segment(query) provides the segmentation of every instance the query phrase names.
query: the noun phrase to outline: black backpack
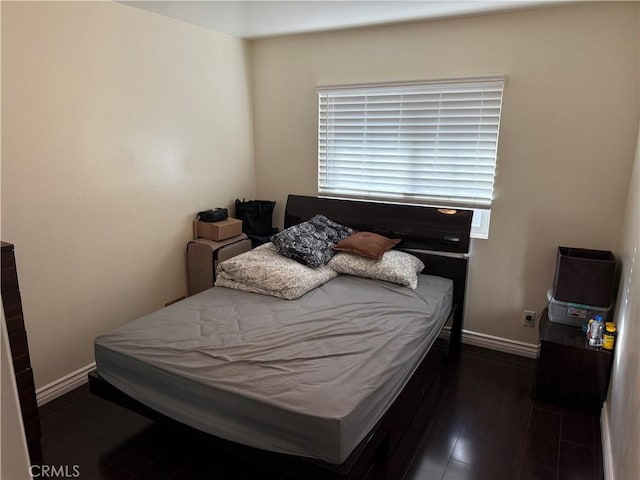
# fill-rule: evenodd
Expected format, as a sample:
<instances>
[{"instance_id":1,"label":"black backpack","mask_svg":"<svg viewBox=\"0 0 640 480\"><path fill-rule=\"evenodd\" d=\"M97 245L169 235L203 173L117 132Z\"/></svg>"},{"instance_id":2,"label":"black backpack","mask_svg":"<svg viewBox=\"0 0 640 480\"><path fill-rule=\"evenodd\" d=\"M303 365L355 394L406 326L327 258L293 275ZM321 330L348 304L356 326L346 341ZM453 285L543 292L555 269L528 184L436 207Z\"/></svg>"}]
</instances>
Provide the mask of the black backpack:
<instances>
[{"instance_id":1,"label":"black backpack","mask_svg":"<svg viewBox=\"0 0 640 480\"><path fill-rule=\"evenodd\" d=\"M236 211L236 218L243 220L243 232L250 236L255 236L262 237L269 236L275 233L272 224L272 215L276 202L272 201L258 200L250 200L248 201L236 199L235 203Z\"/></svg>"}]
</instances>

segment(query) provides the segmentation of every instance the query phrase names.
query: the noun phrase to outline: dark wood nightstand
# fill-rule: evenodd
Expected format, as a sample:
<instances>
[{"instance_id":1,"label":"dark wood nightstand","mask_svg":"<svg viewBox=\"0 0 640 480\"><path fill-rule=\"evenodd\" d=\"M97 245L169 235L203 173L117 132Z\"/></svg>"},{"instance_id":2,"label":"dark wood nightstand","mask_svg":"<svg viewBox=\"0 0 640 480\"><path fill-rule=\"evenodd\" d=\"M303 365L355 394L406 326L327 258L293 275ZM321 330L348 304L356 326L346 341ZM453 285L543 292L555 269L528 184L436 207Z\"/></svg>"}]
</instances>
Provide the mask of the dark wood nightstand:
<instances>
[{"instance_id":1,"label":"dark wood nightstand","mask_svg":"<svg viewBox=\"0 0 640 480\"><path fill-rule=\"evenodd\" d=\"M536 376L535 398L545 402L556 404L573 409L599 413L606 397L613 358L613 352L600 348L590 346L585 334L577 327L551 322L545 309L540 320L540 337L541 347Z\"/></svg>"}]
</instances>

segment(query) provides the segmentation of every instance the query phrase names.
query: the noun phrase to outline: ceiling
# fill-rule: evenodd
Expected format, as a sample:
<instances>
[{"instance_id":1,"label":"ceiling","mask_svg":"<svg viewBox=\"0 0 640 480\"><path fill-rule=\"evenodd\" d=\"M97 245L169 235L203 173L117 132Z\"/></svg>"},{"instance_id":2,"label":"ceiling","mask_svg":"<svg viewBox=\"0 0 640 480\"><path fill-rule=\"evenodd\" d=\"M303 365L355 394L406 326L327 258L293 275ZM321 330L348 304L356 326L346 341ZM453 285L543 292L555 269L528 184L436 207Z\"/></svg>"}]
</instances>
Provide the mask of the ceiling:
<instances>
[{"instance_id":1,"label":"ceiling","mask_svg":"<svg viewBox=\"0 0 640 480\"><path fill-rule=\"evenodd\" d=\"M168 1L122 1L121 3L239 37L248 39L290 34L303 33L418 20L483 14L534 8L567 2L555 0L506 0L496 1L482 0L470 1L454 0L442 1L400 0L396 1L380 0L366 0L352 1L331 0L321 1L309 0L287 1Z\"/></svg>"}]
</instances>

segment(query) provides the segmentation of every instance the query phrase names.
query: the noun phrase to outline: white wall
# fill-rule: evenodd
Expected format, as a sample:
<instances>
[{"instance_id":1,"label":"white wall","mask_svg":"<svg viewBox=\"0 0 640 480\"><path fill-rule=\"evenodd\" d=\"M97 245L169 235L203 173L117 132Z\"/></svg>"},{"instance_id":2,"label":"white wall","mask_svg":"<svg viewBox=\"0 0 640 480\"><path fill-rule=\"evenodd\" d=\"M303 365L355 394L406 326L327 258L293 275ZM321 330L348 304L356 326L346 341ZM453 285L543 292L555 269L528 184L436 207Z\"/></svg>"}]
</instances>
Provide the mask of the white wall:
<instances>
[{"instance_id":1,"label":"white wall","mask_svg":"<svg viewBox=\"0 0 640 480\"><path fill-rule=\"evenodd\" d=\"M639 130L627 204L623 234L619 250L622 267L616 318L619 331L616 342L614 362L607 400L605 406L609 429L605 434L610 441L613 479L640 479L640 414L640 334L640 173L640 130Z\"/></svg>"},{"instance_id":2,"label":"white wall","mask_svg":"<svg viewBox=\"0 0 640 480\"><path fill-rule=\"evenodd\" d=\"M151 311L186 293L185 246L191 235L191 222L197 210L226 205L237 197L254 196L250 71L246 41L112 2L2 2L2 237L14 244L36 387L40 387L92 362L94 337Z\"/></svg>"},{"instance_id":3,"label":"white wall","mask_svg":"<svg viewBox=\"0 0 640 480\"><path fill-rule=\"evenodd\" d=\"M258 40L253 43L254 109L257 197L278 200L278 217L281 222L287 193L317 195L317 85L426 79L501 73L507 74L490 238L473 242L469 277L465 329L535 344L538 331L521 327L522 309L542 310L546 303L546 290L552 286L557 245L613 250L618 248L638 120L639 45L638 4L603 2L497 15L426 22Z\"/></svg>"}]
</instances>

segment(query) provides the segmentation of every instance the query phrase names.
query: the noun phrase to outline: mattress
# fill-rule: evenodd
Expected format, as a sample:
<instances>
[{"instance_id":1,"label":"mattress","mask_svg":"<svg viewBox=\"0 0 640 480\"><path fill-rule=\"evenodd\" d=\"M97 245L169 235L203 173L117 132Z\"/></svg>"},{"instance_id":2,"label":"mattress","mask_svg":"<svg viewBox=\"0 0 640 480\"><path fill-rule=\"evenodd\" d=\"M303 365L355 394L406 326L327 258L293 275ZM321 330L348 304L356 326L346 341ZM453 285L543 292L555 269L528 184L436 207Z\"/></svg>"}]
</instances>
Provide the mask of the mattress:
<instances>
[{"instance_id":1,"label":"mattress","mask_svg":"<svg viewBox=\"0 0 640 480\"><path fill-rule=\"evenodd\" d=\"M437 337L451 309L452 281L422 274L416 290L380 281L342 275L296 300L288 300L219 287L213 288L127 324L95 340L95 357L99 375L124 393L163 414L197 429L234 442L266 450L314 458L340 465L374 426L393 402Z\"/></svg>"}]
</instances>

